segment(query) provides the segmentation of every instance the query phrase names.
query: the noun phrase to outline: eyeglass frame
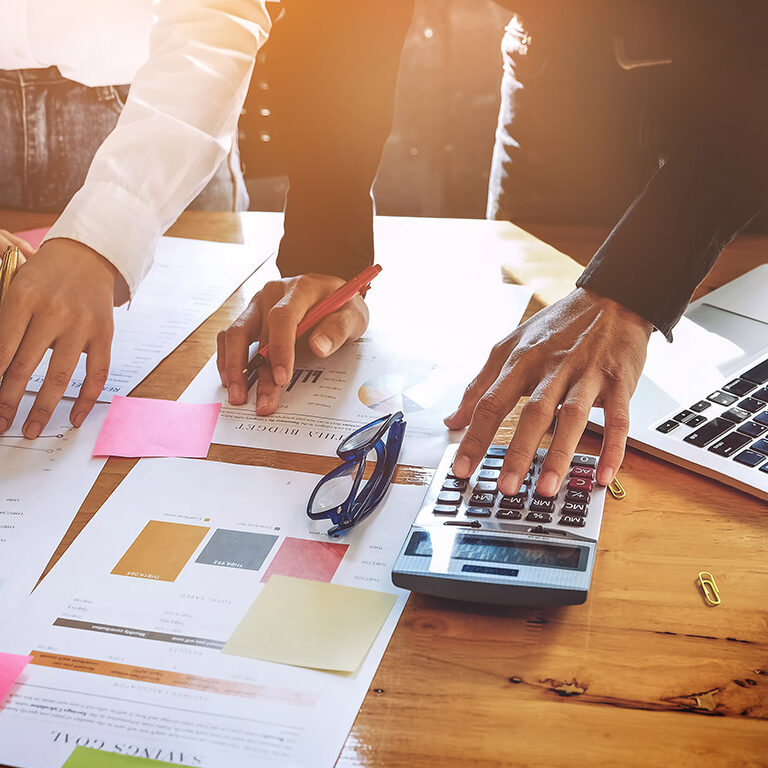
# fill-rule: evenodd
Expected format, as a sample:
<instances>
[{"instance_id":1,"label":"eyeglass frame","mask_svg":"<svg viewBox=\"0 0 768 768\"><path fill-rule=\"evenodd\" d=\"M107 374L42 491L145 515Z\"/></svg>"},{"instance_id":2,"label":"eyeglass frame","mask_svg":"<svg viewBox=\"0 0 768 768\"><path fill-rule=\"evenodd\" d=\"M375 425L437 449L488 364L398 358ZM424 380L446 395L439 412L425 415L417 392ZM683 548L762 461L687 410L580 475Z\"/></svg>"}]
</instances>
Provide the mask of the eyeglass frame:
<instances>
[{"instance_id":1,"label":"eyeglass frame","mask_svg":"<svg viewBox=\"0 0 768 768\"><path fill-rule=\"evenodd\" d=\"M311 520L331 519L332 525L326 533L335 539L370 515L382 500L392 480L402 446L406 425L403 412L399 411L375 420L351 433L338 445L337 454L343 462L324 476L315 487L307 503L307 515ZM330 480L348 474L347 470L354 464L358 465L349 495L341 504L321 512L311 512L313 503L322 486ZM370 439L357 448L345 449L345 445L361 432L369 429L379 421L383 423ZM373 449L376 453L376 462L373 472L360 491L368 456ZM381 439L388 431L386 443Z\"/></svg>"}]
</instances>

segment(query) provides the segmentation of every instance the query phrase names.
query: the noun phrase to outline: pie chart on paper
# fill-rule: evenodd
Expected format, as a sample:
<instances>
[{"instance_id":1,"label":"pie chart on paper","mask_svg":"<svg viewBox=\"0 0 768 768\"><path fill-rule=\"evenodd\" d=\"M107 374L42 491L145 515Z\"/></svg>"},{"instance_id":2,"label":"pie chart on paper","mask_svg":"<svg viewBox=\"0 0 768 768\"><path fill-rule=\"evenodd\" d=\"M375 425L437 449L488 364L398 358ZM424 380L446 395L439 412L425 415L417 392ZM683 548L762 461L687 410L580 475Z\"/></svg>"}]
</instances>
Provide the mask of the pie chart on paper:
<instances>
[{"instance_id":1,"label":"pie chart on paper","mask_svg":"<svg viewBox=\"0 0 768 768\"><path fill-rule=\"evenodd\" d=\"M413 413L431 408L439 400L442 390L442 386L436 377L432 378L417 375L401 374L390 374L371 379L365 382L358 391L358 396L361 402L372 410L388 413L399 411L406 413Z\"/></svg>"}]
</instances>

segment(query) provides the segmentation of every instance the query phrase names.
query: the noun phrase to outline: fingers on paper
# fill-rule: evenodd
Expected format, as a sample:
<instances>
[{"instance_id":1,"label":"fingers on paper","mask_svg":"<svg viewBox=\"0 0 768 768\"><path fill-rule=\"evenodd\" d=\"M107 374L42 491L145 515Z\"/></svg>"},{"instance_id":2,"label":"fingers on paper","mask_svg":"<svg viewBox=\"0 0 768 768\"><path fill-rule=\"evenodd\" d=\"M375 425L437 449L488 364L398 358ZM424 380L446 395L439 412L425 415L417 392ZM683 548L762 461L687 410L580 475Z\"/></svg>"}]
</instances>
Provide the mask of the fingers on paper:
<instances>
[{"instance_id":1,"label":"fingers on paper","mask_svg":"<svg viewBox=\"0 0 768 768\"><path fill-rule=\"evenodd\" d=\"M245 403L247 396L247 383L244 371L248 362L249 346L258 338L262 324L261 320L262 312L258 294L233 324L228 328L217 335L217 366L223 386L227 387L230 404L237 405Z\"/></svg>"},{"instance_id":2,"label":"fingers on paper","mask_svg":"<svg viewBox=\"0 0 768 768\"><path fill-rule=\"evenodd\" d=\"M112 330L111 326L107 331L92 341L88 347L86 361L86 375L79 394L70 412L70 420L74 426L79 427L94 407L106 384L109 373L111 350Z\"/></svg>"}]
</instances>

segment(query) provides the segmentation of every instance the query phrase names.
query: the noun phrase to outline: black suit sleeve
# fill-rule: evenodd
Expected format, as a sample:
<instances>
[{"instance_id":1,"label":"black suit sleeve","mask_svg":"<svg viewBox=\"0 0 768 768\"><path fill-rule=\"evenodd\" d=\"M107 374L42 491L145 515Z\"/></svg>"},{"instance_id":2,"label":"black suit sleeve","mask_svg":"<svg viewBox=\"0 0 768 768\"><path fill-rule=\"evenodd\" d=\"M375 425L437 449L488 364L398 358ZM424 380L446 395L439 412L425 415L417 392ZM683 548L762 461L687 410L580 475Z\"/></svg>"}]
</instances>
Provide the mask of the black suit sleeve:
<instances>
[{"instance_id":1,"label":"black suit sleeve","mask_svg":"<svg viewBox=\"0 0 768 768\"><path fill-rule=\"evenodd\" d=\"M278 72L273 99L274 114L290 185L285 209L285 232L278 255L278 266L283 277L312 272L336 275L348 280L374 261L372 188L382 151L391 130L396 86L402 48L413 10L413 0L287 0L284 17L274 25L274 50L267 56L271 70Z\"/></svg>"},{"instance_id":2,"label":"black suit sleeve","mask_svg":"<svg viewBox=\"0 0 768 768\"><path fill-rule=\"evenodd\" d=\"M671 333L695 290L715 262L723 249L768 202L768 139L766 42L768 38L763 14L750 18L743 18L725 33L720 25L712 25L710 34L720 41L706 45L696 61L687 62L690 74L685 79L697 117L692 130L681 140L602 245L576 284L616 301L650 321L671 340Z\"/></svg>"}]
</instances>

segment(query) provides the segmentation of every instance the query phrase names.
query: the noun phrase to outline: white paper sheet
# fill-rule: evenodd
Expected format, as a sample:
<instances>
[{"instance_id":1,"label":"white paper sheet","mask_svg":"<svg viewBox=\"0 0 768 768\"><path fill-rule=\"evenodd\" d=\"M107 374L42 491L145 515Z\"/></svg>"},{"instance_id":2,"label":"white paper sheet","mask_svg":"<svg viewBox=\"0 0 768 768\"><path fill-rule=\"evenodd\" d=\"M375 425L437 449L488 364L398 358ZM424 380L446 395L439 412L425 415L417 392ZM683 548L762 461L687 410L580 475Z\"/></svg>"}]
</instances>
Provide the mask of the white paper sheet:
<instances>
[{"instance_id":1,"label":"white paper sheet","mask_svg":"<svg viewBox=\"0 0 768 768\"><path fill-rule=\"evenodd\" d=\"M308 521L304 509L317 475L193 460L142 460L117 489L4 632L0 633L0 651L35 652L36 657L0 713L0 763L36 768L62 765L76 744L209 768L240 766L291 766L297 768L330 768L337 757L408 597L390 584L391 567L424 493L424 487L393 486L380 510L336 542L349 545L331 582L393 593L398 600L357 674L339 674L276 664L224 654L220 650L262 589L262 577L289 536L313 542L308 546L328 545L324 525ZM208 529L173 581L112 574L149 520ZM243 567L243 552L211 554L207 549L219 529L275 540L258 569ZM93 672L61 668L61 664L89 667Z\"/></svg>"},{"instance_id":2,"label":"white paper sheet","mask_svg":"<svg viewBox=\"0 0 768 768\"><path fill-rule=\"evenodd\" d=\"M68 419L71 402L62 402L55 410L45 436L32 441L17 437L0 436L0 626L4 625L32 590L101 470L106 460L91 458L93 446L106 414L107 406L98 404L80 430L71 428ZM34 396L24 395L20 407L21 414L28 412Z\"/></svg>"},{"instance_id":3,"label":"white paper sheet","mask_svg":"<svg viewBox=\"0 0 768 768\"><path fill-rule=\"evenodd\" d=\"M114 309L115 328L109 377L99 400L109 403L114 395L126 395L216 310L277 247L281 230L280 222L272 218L264 219L265 229L263 237L254 245L237 245L167 237L160 239L154 265L130 304ZM83 354L66 393L67 397L77 397L85 375L85 358ZM38 391L42 385L50 356L49 350L31 378L27 391Z\"/></svg>"},{"instance_id":4,"label":"white paper sheet","mask_svg":"<svg viewBox=\"0 0 768 768\"><path fill-rule=\"evenodd\" d=\"M529 302L531 291L526 287L502 284L500 270L508 245L487 222L378 217L376 221L377 262L384 266L367 297L372 322L363 338L323 361L307 351L298 354L293 382L284 390L278 411L270 417L255 416L255 386L245 407L229 406L213 358L180 398L188 402L222 402L224 406L214 436L215 443L333 456L344 435L384 414L403 409L408 424L400 463L435 467L449 442L459 440L460 433L450 433L441 421L457 407L465 387L483 366L492 345L516 327Z\"/></svg>"}]
</instances>

